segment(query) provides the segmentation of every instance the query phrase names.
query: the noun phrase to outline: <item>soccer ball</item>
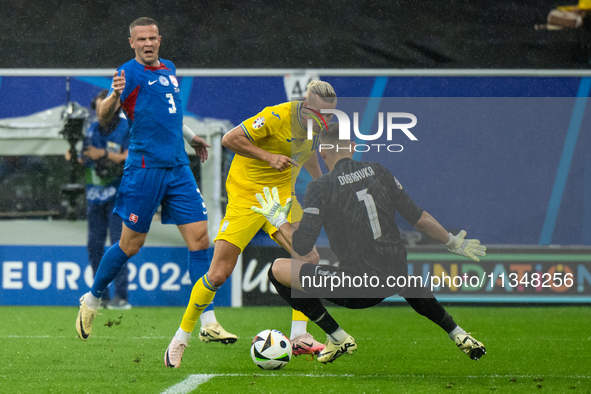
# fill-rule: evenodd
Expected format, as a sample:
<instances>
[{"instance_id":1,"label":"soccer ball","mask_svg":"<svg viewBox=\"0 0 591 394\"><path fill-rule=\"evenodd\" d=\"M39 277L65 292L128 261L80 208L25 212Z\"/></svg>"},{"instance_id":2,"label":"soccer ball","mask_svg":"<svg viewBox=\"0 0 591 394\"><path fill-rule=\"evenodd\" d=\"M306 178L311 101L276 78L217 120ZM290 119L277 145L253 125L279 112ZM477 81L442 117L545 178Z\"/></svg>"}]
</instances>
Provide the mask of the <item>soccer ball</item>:
<instances>
[{"instance_id":1,"label":"soccer ball","mask_svg":"<svg viewBox=\"0 0 591 394\"><path fill-rule=\"evenodd\" d=\"M250 351L253 362L262 369L267 370L278 370L284 368L290 360L292 355L292 348L291 343L287 337L284 334L277 330L264 330L256 335L251 346Z\"/></svg>"}]
</instances>

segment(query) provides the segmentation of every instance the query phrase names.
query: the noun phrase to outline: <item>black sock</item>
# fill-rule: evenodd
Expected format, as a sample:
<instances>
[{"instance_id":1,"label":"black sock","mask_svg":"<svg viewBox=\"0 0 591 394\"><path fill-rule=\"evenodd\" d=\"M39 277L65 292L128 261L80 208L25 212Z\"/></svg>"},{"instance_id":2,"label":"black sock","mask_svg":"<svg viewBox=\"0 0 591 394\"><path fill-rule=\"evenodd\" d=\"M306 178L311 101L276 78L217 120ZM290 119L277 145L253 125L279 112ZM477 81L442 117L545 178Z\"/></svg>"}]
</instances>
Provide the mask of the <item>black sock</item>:
<instances>
[{"instance_id":1,"label":"black sock","mask_svg":"<svg viewBox=\"0 0 591 394\"><path fill-rule=\"evenodd\" d=\"M421 315L426 317L438 325L449 334L457 325L451 316L450 316L436 299L434 297L430 298L404 298L414 310Z\"/></svg>"},{"instance_id":2,"label":"black sock","mask_svg":"<svg viewBox=\"0 0 591 394\"><path fill-rule=\"evenodd\" d=\"M301 312L314 322L328 334L332 334L339 328L338 324L327 311L319 298L304 298L306 294L301 291L289 288L277 281L272 272L273 264L272 264L268 272L268 278L275 287L278 293L292 308ZM296 297L292 297L293 293ZM300 294L303 298L299 298Z\"/></svg>"},{"instance_id":3,"label":"black sock","mask_svg":"<svg viewBox=\"0 0 591 394\"><path fill-rule=\"evenodd\" d=\"M312 319L324 332L330 335L337 331L339 327L339 325L329 313L325 310L325 312L319 319L315 320Z\"/></svg>"}]
</instances>

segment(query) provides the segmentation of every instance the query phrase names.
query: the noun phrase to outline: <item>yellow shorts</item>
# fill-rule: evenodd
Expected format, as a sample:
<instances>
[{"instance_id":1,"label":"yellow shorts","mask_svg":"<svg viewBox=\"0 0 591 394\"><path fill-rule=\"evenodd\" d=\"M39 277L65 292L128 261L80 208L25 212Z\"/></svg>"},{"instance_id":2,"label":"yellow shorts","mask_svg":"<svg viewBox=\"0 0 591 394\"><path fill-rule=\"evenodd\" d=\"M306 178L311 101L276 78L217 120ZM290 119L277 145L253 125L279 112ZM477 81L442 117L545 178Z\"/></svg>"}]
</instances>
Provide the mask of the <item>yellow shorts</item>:
<instances>
[{"instance_id":1,"label":"yellow shorts","mask_svg":"<svg viewBox=\"0 0 591 394\"><path fill-rule=\"evenodd\" d=\"M265 217L252 211L250 208L236 207L229 203L226 208L226 213L222 221L217 235L215 241L220 240L224 240L240 248L241 252L245 248L252 239L261 228L274 240L273 236L278 230L267 221ZM303 211L295 195L292 195L292 205L288 219L291 223L300 222L303 215Z\"/></svg>"}]
</instances>

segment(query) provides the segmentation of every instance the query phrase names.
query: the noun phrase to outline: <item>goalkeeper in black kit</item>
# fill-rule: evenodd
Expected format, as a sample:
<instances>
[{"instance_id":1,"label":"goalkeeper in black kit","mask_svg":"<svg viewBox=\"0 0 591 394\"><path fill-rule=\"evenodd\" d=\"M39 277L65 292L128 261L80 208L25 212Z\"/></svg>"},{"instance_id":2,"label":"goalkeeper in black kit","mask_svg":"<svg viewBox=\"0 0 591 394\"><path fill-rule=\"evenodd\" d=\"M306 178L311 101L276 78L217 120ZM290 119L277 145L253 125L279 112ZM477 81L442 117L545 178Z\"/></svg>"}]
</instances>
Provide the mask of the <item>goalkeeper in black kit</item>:
<instances>
[{"instance_id":1,"label":"goalkeeper in black kit","mask_svg":"<svg viewBox=\"0 0 591 394\"><path fill-rule=\"evenodd\" d=\"M416 312L426 317L444 329L462 352L477 361L486 353L484 345L458 326L453 319L435 298L429 288L419 280L413 283L407 275L406 251L395 221L396 210L419 231L428 235L444 244L450 252L479 261L478 256L485 256L486 249L478 240L464 239L466 232L462 230L456 237L448 232L429 214L415 204L392 174L378 163L352 161L353 144L347 140L340 140L338 123L331 123L320 134L320 154L330 172L310 182L306 191L303 217L298 229L293 232L287 218L291 203L289 198L282 207L275 188L272 194L268 188L264 189L265 198L257 193L261 207L251 207L254 211L264 215L287 239L291 239L293 250L300 255L305 255L311 251L323 226L331 247L340 261L339 267L312 264L285 258L275 260L269 269L268 275L278 292L294 309L299 310L327 333L326 347L318 356L318 361L326 364L347 353L351 354L358 348L354 338L343 330L323 306L320 298L351 309L360 309L375 306L389 296L399 293ZM405 279L401 287L385 286L388 278L401 278Z\"/></svg>"}]
</instances>

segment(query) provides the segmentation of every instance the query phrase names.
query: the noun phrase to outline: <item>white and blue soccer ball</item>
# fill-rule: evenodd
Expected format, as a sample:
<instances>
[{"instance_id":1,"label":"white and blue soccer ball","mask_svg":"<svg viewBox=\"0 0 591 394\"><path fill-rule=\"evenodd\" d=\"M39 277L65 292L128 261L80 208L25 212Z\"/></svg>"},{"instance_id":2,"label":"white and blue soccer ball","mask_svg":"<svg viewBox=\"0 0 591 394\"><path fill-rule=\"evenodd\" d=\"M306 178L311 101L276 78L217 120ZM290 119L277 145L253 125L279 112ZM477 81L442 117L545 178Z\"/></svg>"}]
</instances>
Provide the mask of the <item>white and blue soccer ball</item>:
<instances>
[{"instance_id":1,"label":"white and blue soccer ball","mask_svg":"<svg viewBox=\"0 0 591 394\"><path fill-rule=\"evenodd\" d=\"M292 348L291 343L287 337L281 332L277 330L271 330L267 329L257 334L253 340L250 351L253 362L260 368L266 370L278 370L284 368L290 360L292 355Z\"/></svg>"}]
</instances>

